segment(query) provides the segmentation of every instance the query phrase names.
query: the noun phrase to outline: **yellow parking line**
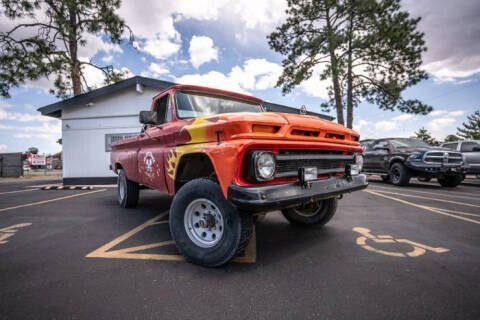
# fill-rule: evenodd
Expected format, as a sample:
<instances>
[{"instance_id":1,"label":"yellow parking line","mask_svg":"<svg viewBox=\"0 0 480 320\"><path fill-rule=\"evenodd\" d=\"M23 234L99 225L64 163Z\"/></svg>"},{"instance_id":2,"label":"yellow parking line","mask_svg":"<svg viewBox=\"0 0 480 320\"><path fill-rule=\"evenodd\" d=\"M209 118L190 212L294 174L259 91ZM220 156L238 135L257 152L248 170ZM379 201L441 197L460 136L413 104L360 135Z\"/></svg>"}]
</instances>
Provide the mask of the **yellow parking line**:
<instances>
[{"instance_id":1,"label":"yellow parking line","mask_svg":"<svg viewBox=\"0 0 480 320\"><path fill-rule=\"evenodd\" d=\"M438 193L422 191L414 189L402 189L402 191L419 193L428 194L439 196L439 195L443 196L459 198L466 199L475 200L480 201L480 197L470 197L462 196L455 194L451 192L448 194L442 193ZM375 188L395 191L399 189L394 188L382 187L375 185L369 185L369 189L371 189Z\"/></svg>"},{"instance_id":2,"label":"yellow parking line","mask_svg":"<svg viewBox=\"0 0 480 320\"><path fill-rule=\"evenodd\" d=\"M369 190L364 190L362 191L366 192L382 197L389 199L406 204L423 209L429 211L443 215L451 217L476 224L480 224L480 221L475 220L460 216L456 216L456 215L441 211L436 208L431 207L427 206L421 205L404 200L396 198L382 194Z\"/></svg>"},{"instance_id":3,"label":"yellow parking line","mask_svg":"<svg viewBox=\"0 0 480 320\"><path fill-rule=\"evenodd\" d=\"M22 190L11 191L5 192L1 192L0 195L3 194L9 194L13 193L26 192L32 191L39 190L37 187L36 189Z\"/></svg>"},{"instance_id":4,"label":"yellow parking line","mask_svg":"<svg viewBox=\"0 0 480 320\"><path fill-rule=\"evenodd\" d=\"M106 191L106 189L103 189L99 190L78 194L51 199L42 201L25 204L12 207L9 207L0 209L0 212L11 210L19 208L33 206L42 204L61 200L76 197L95 193L99 192Z\"/></svg>"},{"instance_id":5,"label":"yellow parking line","mask_svg":"<svg viewBox=\"0 0 480 320\"><path fill-rule=\"evenodd\" d=\"M396 192L392 192L380 190L376 190L374 191L378 192L403 196L416 198L429 200L443 202L449 203L466 206L472 207L476 207L480 208L480 205L476 205L472 204L459 202L448 200L433 198L431 198L419 196L409 194L405 194Z\"/></svg>"}]
</instances>

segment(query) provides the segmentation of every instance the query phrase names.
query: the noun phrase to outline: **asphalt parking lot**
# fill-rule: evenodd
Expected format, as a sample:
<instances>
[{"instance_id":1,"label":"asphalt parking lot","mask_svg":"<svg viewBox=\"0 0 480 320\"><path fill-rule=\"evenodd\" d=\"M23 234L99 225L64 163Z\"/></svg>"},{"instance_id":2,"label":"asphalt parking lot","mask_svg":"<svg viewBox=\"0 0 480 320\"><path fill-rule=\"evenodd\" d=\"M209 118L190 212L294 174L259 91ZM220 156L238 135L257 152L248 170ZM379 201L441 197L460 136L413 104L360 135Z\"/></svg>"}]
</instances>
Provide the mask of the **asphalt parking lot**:
<instances>
[{"instance_id":1,"label":"asphalt parking lot","mask_svg":"<svg viewBox=\"0 0 480 320\"><path fill-rule=\"evenodd\" d=\"M330 319L480 319L480 181L471 179L454 190L442 188L434 182L420 183L413 180L412 186L400 188L384 183L373 177L367 190L347 195L341 201L336 215L326 227L306 229L292 226L278 213L272 214L256 226L256 236L247 249L245 256L221 268L209 269L185 263L177 253L168 233L167 213L170 199L150 190L142 191L140 203L136 209L120 209L116 202L115 188L100 187L90 190L38 190L38 186L53 181L0 182L0 319L72 318L207 319L309 319L313 318Z\"/></svg>"}]
</instances>

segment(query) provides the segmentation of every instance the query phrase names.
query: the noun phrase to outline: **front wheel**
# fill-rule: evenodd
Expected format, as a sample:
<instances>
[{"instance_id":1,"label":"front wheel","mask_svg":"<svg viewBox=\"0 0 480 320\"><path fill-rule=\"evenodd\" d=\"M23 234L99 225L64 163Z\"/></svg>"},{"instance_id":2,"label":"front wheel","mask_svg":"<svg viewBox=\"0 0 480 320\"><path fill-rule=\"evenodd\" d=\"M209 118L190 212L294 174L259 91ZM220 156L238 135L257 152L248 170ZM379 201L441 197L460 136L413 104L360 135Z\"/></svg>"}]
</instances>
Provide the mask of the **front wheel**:
<instances>
[{"instance_id":1,"label":"front wheel","mask_svg":"<svg viewBox=\"0 0 480 320\"><path fill-rule=\"evenodd\" d=\"M295 224L307 226L308 225L325 225L332 218L336 211L338 202L337 198L332 198L302 205L298 207L287 209L283 209L282 213L287 220L292 223Z\"/></svg>"},{"instance_id":2,"label":"front wheel","mask_svg":"<svg viewBox=\"0 0 480 320\"><path fill-rule=\"evenodd\" d=\"M169 218L171 235L180 253L184 255L188 261L204 266L211 267L219 266L227 262L245 249L253 232L253 222L252 215L240 212L229 202L225 198L219 185L213 181L205 178L199 178L186 183L176 194L171 205Z\"/></svg>"},{"instance_id":3,"label":"front wheel","mask_svg":"<svg viewBox=\"0 0 480 320\"><path fill-rule=\"evenodd\" d=\"M402 163L398 162L392 165L390 169L390 175L389 173L391 183L394 185L399 186L403 186L408 185L410 178L410 173L406 167L402 164Z\"/></svg>"},{"instance_id":4,"label":"front wheel","mask_svg":"<svg viewBox=\"0 0 480 320\"><path fill-rule=\"evenodd\" d=\"M461 175L456 175L458 176L448 176L441 178L439 178L437 179L439 183L442 187L456 187L462 182L463 178Z\"/></svg>"}]
</instances>

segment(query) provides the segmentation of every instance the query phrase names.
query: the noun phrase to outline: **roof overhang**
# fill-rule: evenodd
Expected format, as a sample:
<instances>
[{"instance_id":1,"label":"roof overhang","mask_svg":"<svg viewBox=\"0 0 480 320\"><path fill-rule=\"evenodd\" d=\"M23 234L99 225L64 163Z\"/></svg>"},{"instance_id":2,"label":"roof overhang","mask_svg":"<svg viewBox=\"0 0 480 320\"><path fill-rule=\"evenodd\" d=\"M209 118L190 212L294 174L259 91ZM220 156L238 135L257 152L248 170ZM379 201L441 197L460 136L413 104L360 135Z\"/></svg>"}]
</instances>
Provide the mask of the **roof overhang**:
<instances>
[{"instance_id":1,"label":"roof overhang","mask_svg":"<svg viewBox=\"0 0 480 320\"><path fill-rule=\"evenodd\" d=\"M83 94L57 102L37 109L43 115L57 118L61 118L62 110L70 106L77 105L86 104L97 98L140 84L141 85L158 89L162 91L173 86L177 85L176 83L160 80L138 76L137 76L97 89L93 90ZM264 105L267 111L291 113L300 113L299 109L282 105L264 101ZM328 120L333 120L333 117L326 115L308 111L307 114L319 117Z\"/></svg>"}]
</instances>

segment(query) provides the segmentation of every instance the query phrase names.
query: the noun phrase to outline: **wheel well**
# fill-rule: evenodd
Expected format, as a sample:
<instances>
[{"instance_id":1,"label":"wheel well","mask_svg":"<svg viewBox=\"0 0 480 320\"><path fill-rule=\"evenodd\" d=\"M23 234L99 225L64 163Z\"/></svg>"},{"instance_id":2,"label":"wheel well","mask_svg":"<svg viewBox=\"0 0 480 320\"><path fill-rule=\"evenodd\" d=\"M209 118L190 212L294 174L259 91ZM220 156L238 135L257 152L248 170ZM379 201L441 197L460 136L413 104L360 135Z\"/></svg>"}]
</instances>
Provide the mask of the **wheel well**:
<instances>
[{"instance_id":1,"label":"wheel well","mask_svg":"<svg viewBox=\"0 0 480 320\"><path fill-rule=\"evenodd\" d=\"M116 172L120 169L123 169L122 165L119 163L115 163L114 171Z\"/></svg>"},{"instance_id":2,"label":"wheel well","mask_svg":"<svg viewBox=\"0 0 480 320\"><path fill-rule=\"evenodd\" d=\"M177 191L186 183L194 179L204 177L208 177L216 181L216 175L215 170L212 163L210 159L206 154L202 153L195 153L191 154L188 154L182 157L179 163L175 179L175 191Z\"/></svg>"},{"instance_id":3,"label":"wheel well","mask_svg":"<svg viewBox=\"0 0 480 320\"><path fill-rule=\"evenodd\" d=\"M391 162L390 161L389 168L391 168L393 164L398 163L403 163L403 160L398 158L397 158L395 160L394 158Z\"/></svg>"}]
</instances>

